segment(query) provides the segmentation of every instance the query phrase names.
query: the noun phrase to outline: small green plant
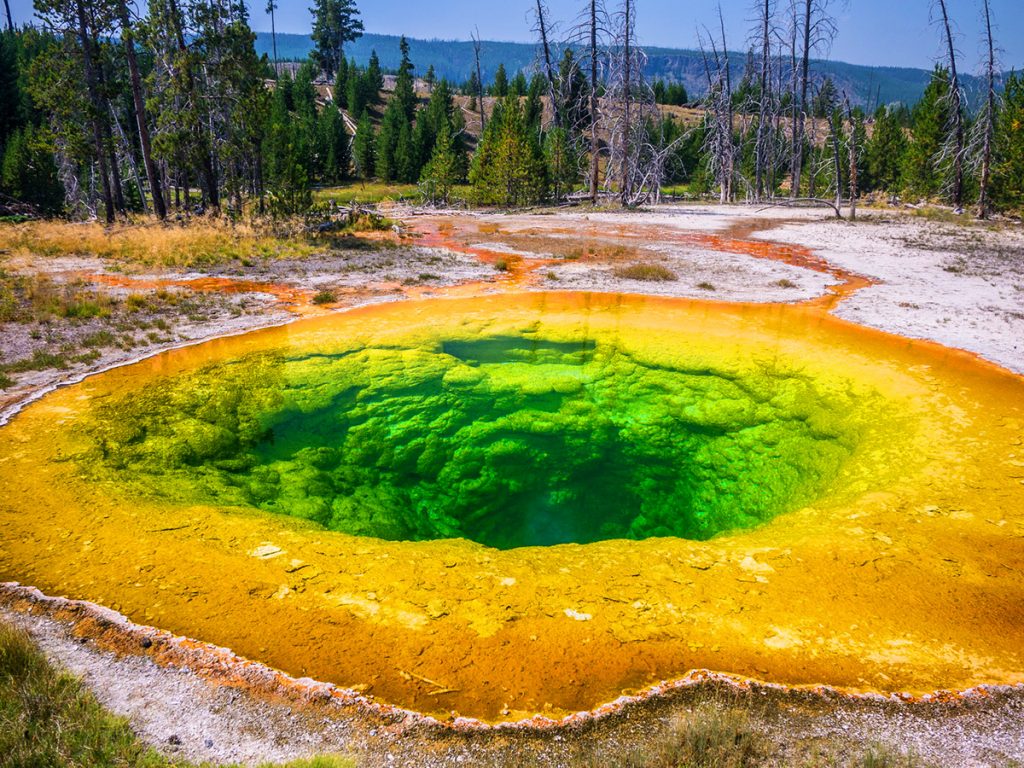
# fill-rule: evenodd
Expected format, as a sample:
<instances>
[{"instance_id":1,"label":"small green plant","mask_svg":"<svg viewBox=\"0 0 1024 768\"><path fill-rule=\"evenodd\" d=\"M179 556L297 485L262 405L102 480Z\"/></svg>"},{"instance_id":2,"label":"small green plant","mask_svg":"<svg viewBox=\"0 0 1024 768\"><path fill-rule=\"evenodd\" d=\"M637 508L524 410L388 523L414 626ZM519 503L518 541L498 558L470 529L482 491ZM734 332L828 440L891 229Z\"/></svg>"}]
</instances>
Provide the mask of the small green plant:
<instances>
[{"instance_id":1,"label":"small green plant","mask_svg":"<svg viewBox=\"0 0 1024 768\"><path fill-rule=\"evenodd\" d=\"M696 287L702 290L709 291L715 291L716 287L709 282L703 281L698 283Z\"/></svg>"},{"instance_id":2,"label":"small green plant","mask_svg":"<svg viewBox=\"0 0 1024 768\"><path fill-rule=\"evenodd\" d=\"M81 345L92 348L101 348L113 346L116 341L114 334L107 330L100 330L86 336L82 340Z\"/></svg>"},{"instance_id":3,"label":"small green plant","mask_svg":"<svg viewBox=\"0 0 1024 768\"><path fill-rule=\"evenodd\" d=\"M678 280L677 275L663 265L650 263L635 263L614 269L613 273L617 278L651 282L665 282Z\"/></svg>"},{"instance_id":4,"label":"small green plant","mask_svg":"<svg viewBox=\"0 0 1024 768\"><path fill-rule=\"evenodd\" d=\"M894 749L884 744L872 744L854 763L854 768L919 768L921 763L912 752L905 753Z\"/></svg>"},{"instance_id":5,"label":"small green plant","mask_svg":"<svg viewBox=\"0 0 1024 768\"><path fill-rule=\"evenodd\" d=\"M508 272L510 269L510 265L507 259L501 258L494 262L494 267L496 271L503 272Z\"/></svg>"},{"instance_id":6,"label":"small green plant","mask_svg":"<svg viewBox=\"0 0 1024 768\"><path fill-rule=\"evenodd\" d=\"M313 298L312 301L315 305L322 305L331 304L336 301L336 297L333 291L327 290L320 290Z\"/></svg>"},{"instance_id":7,"label":"small green plant","mask_svg":"<svg viewBox=\"0 0 1024 768\"><path fill-rule=\"evenodd\" d=\"M687 716L681 717L673 726L668 738L660 746L641 751L616 764L616 768L751 768L758 765L764 751L762 739L751 726L747 712L715 703L703 703Z\"/></svg>"},{"instance_id":8,"label":"small green plant","mask_svg":"<svg viewBox=\"0 0 1024 768\"><path fill-rule=\"evenodd\" d=\"M794 289L798 288L797 284L792 281L784 278L779 280L774 284L778 287L786 289Z\"/></svg>"},{"instance_id":9,"label":"small green plant","mask_svg":"<svg viewBox=\"0 0 1024 768\"><path fill-rule=\"evenodd\" d=\"M149 303L145 295L134 293L127 297L125 304L127 311L132 312L136 312L148 309Z\"/></svg>"},{"instance_id":10,"label":"small green plant","mask_svg":"<svg viewBox=\"0 0 1024 768\"><path fill-rule=\"evenodd\" d=\"M45 370L54 368L63 369L68 367L68 362L64 354L48 352L44 350L36 350L32 357L14 361L0 366L0 371L7 372L21 372Z\"/></svg>"}]
</instances>

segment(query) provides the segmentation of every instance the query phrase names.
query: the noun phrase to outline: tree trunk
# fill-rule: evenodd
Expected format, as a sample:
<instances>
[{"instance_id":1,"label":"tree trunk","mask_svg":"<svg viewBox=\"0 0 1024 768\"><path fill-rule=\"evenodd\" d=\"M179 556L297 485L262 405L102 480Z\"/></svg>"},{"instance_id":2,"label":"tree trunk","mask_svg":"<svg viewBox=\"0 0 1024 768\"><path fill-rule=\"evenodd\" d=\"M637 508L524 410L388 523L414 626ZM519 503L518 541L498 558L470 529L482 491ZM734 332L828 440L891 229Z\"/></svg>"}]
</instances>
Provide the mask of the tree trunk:
<instances>
[{"instance_id":1,"label":"tree trunk","mask_svg":"<svg viewBox=\"0 0 1024 768\"><path fill-rule=\"evenodd\" d=\"M623 138L620 185L621 183L621 203L624 207L629 205L632 193L631 186L630 154L631 88L631 80L632 76L630 56L631 18L631 0L625 0L624 11L624 81L623 85L624 111Z\"/></svg>"},{"instance_id":2,"label":"tree trunk","mask_svg":"<svg viewBox=\"0 0 1024 768\"><path fill-rule=\"evenodd\" d=\"M755 200L760 203L764 196L764 177L767 107L769 98L768 91L768 81L770 54L770 0L765 0L762 9L762 41L761 62L759 86L759 101L758 124L755 149Z\"/></svg>"},{"instance_id":3,"label":"tree trunk","mask_svg":"<svg viewBox=\"0 0 1024 768\"><path fill-rule=\"evenodd\" d=\"M274 66L275 76L275 80L279 77L278 66L278 56L276 44L276 33L275 16L274 12L276 8L276 4L272 0L268 3L268 7L270 14L272 29L272 46Z\"/></svg>"},{"instance_id":4,"label":"tree trunk","mask_svg":"<svg viewBox=\"0 0 1024 768\"><path fill-rule=\"evenodd\" d=\"M599 148L598 125L598 101L597 90L598 84L597 19L597 0L590 0L590 39L591 61L590 101L591 143L590 174L590 197L593 204L597 203L598 187L598 160Z\"/></svg>"},{"instance_id":5,"label":"tree trunk","mask_svg":"<svg viewBox=\"0 0 1024 768\"><path fill-rule=\"evenodd\" d=\"M10 6L9 0L4 0L4 4L6 13L6 17L7 29L9 32L13 32L14 28Z\"/></svg>"},{"instance_id":6,"label":"tree trunk","mask_svg":"<svg viewBox=\"0 0 1024 768\"><path fill-rule=\"evenodd\" d=\"M84 4L85 0L76 0L75 7L78 20L78 32L83 54L83 62L89 99L92 113L91 117L93 140L95 148L105 212L106 223L113 224L115 217L114 202L108 172L103 126L101 122L104 112L97 84L95 63L93 57L93 41L88 28Z\"/></svg>"},{"instance_id":7,"label":"tree trunk","mask_svg":"<svg viewBox=\"0 0 1024 768\"><path fill-rule=\"evenodd\" d=\"M798 114L799 110L798 95L797 50L798 19L794 3L790 47L790 82L791 151L790 163L791 183L791 198L799 197L800 181L800 163L799 156L802 151L798 129Z\"/></svg>"},{"instance_id":8,"label":"tree trunk","mask_svg":"<svg viewBox=\"0 0 1024 768\"><path fill-rule=\"evenodd\" d=\"M841 217L841 208L843 196L841 166L840 137L840 133L842 129L842 117L837 107L832 113L833 158L835 181L835 204L837 217Z\"/></svg>"},{"instance_id":9,"label":"tree trunk","mask_svg":"<svg viewBox=\"0 0 1024 768\"><path fill-rule=\"evenodd\" d=\"M128 136L122 126L112 105L108 104L112 120L125 153L133 179L139 195L143 212L148 214L149 208L146 198L146 190L142 182L135 159L133 155L133 149Z\"/></svg>"},{"instance_id":10,"label":"tree trunk","mask_svg":"<svg viewBox=\"0 0 1024 768\"><path fill-rule=\"evenodd\" d=\"M982 147L981 172L979 187L978 216L982 219L987 218L989 213L988 187L990 182L992 146L996 115L996 101L995 78L996 71L995 52L992 31L989 0L983 0L987 47L986 76L986 109Z\"/></svg>"},{"instance_id":11,"label":"tree trunk","mask_svg":"<svg viewBox=\"0 0 1024 768\"><path fill-rule=\"evenodd\" d=\"M484 131L486 127L486 122L484 100L484 90L482 78L482 71L480 61L481 44L478 35L474 34L472 37L474 46L475 62L478 84L478 103L481 125L481 142L482 140Z\"/></svg>"},{"instance_id":12,"label":"tree trunk","mask_svg":"<svg viewBox=\"0 0 1024 768\"><path fill-rule=\"evenodd\" d=\"M965 140L962 103L956 64L955 48L945 0L939 0L948 51L950 71L950 130L952 134L954 156L953 161L953 175L951 195L954 208L962 209L964 193L964 177L963 160Z\"/></svg>"},{"instance_id":13,"label":"tree trunk","mask_svg":"<svg viewBox=\"0 0 1024 768\"><path fill-rule=\"evenodd\" d=\"M850 220L855 222L857 210L857 202L859 195L858 162L859 150L857 143L857 127L848 98L846 98L846 112L850 127L849 152L849 188Z\"/></svg>"},{"instance_id":14,"label":"tree trunk","mask_svg":"<svg viewBox=\"0 0 1024 768\"><path fill-rule=\"evenodd\" d=\"M803 43L800 79L800 97L794 130L793 183L793 197L798 195L802 170L802 163L804 124L807 112L807 94L809 83L809 67L812 8L812 0L805 0L804 6Z\"/></svg>"},{"instance_id":15,"label":"tree trunk","mask_svg":"<svg viewBox=\"0 0 1024 768\"><path fill-rule=\"evenodd\" d=\"M118 0L117 10L121 27L121 35L129 71L133 102L140 143L147 180L153 200L153 209L159 219L166 219L166 208L159 182L159 175L152 157L150 137L140 74L136 58L133 34L126 0Z\"/></svg>"},{"instance_id":16,"label":"tree trunk","mask_svg":"<svg viewBox=\"0 0 1024 768\"><path fill-rule=\"evenodd\" d=\"M199 142L199 151L202 157L200 164L200 184L206 193L210 206L215 209L219 208L219 188L211 154L211 150L207 137L202 135L204 131L203 125L197 125L197 131L200 135L196 137ZM199 102L199 95L196 87L194 74L187 62L187 49L181 15L177 0L169 0L170 15L173 21L178 51L182 58L185 72L186 84L192 103L197 106Z\"/></svg>"},{"instance_id":17,"label":"tree trunk","mask_svg":"<svg viewBox=\"0 0 1024 768\"><path fill-rule=\"evenodd\" d=\"M541 38L545 70L548 86L549 98L553 114L553 125L558 128L561 124L561 106L556 98L555 85L555 78L548 37L544 6L542 0L536 0L536 9L538 21L538 28Z\"/></svg>"},{"instance_id":18,"label":"tree trunk","mask_svg":"<svg viewBox=\"0 0 1024 768\"><path fill-rule=\"evenodd\" d=\"M725 91L724 100L726 108L726 116L723 136L725 153L723 178L725 182L723 189L724 202L730 202L733 198L733 187L735 154L733 144L733 128L734 116L731 86L731 77L730 64L723 17L720 4L718 9L723 48L723 56L725 79Z\"/></svg>"}]
</instances>

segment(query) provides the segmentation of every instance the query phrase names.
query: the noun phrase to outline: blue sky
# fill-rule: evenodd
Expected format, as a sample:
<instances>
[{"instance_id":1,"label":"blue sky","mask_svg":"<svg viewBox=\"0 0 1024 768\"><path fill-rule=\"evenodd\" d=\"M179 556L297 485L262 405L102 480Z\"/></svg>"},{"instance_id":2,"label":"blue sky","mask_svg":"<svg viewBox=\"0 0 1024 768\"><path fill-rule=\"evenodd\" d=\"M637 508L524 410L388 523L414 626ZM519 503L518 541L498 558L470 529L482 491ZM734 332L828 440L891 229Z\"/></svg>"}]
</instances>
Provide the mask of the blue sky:
<instances>
[{"instance_id":1,"label":"blue sky","mask_svg":"<svg viewBox=\"0 0 1024 768\"><path fill-rule=\"evenodd\" d=\"M928 22L931 0L848 0L831 0L840 19L840 32L830 58L860 64L929 67L941 51L938 30ZM530 0L357 0L367 31L425 38L466 39L475 26L485 39L524 41L531 40ZM671 47L695 47L697 26L717 27L717 0L637 0L639 34L642 44ZM1004 67L1024 69L1024 2L1020 0L990 0ZM965 71L975 71L979 57L981 26L979 0L947 0L960 33L959 45ZM730 47L741 50L752 17L751 0L721 0ZM309 0L278 0L278 31L306 33L310 28ZM571 22L584 0L548 0L553 16L566 24ZM269 19L263 12L266 0L250 1L254 29L270 31ZM28 21L32 15L32 0L10 0L17 22ZM786 0L773 0L782 7Z\"/></svg>"}]
</instances>

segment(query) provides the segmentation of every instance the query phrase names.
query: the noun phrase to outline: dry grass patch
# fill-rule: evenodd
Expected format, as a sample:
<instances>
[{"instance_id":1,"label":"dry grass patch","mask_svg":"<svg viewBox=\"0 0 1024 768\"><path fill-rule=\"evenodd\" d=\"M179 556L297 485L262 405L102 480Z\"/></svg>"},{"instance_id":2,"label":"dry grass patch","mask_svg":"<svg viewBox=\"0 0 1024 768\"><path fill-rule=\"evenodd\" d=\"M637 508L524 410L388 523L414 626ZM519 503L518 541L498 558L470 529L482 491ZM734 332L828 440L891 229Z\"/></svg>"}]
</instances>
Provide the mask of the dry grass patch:
<instances>
[{"instance_id":1,"label":"dry grass patch","mask_svg":"<svg viewBox=\"0 0 1024 768\"><path fill-rule=\"evenodd\" d=\"M663 282L674 281L678 279L676 274L663 265L651 263L635 263L615 268L612 273L618 278L650 282Z\"/></svg>"},{"instance_id":2,"label":"dry grass patch","mask_svg":"<svg viewBox=\"0 0 1024 768\"><path fill-rule=\"evenodd\" d=\"M196 268L236 261L246 264L255 259L301 258L318 250L314 241L286 228L253 222L237 223L211 218L199 218L182 225L145 220L106 227L96 222L77 223L55 220L27 222L0 226L0 250L15 255L53 257L73 255L98 257L131 265L170 268Z\"/></svg>"},{"instance_id":3,"label":"dry grass patch","mask_svg":"<svg viewBox=\"0 0 1024 768\"><path fill-rule=\"evenodd\" d=\"M713 702L700 705L690 714L679 719L673 726L669 735L661 745L645 749L614 763L614 768L751 768L761 765L766 754L763 738L756 733L745 710Z\"/></svg>"}]
</instances>

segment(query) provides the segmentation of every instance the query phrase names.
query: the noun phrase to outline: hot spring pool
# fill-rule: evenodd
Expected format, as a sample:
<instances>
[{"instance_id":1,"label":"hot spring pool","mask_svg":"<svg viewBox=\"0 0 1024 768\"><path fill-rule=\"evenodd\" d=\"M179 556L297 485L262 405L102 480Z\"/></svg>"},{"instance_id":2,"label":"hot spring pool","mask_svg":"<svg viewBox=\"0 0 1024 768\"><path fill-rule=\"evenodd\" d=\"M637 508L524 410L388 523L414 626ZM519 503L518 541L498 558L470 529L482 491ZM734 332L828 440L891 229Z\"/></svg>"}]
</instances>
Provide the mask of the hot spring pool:
<instances>
[{"instance_id":1,"label":"hot spring pool","mask_svg":"<svg viewBox=\"0 0 1024 768\"><path fill-rule=\"evenodd\" d=\"M957 354L860 329L803 308L721 306L705 303L575 294L531 294L377 306L168 353L49 394L0 430L0 577L111 606L136 620L225 646L293 673L360 687L390 703L494 719L590 708L627 690L703 667L790 684L825 683L861 690L925 690L1023 680L1024 538L1024 387L1019 379Z\"/></svg>"}]
</instances>

